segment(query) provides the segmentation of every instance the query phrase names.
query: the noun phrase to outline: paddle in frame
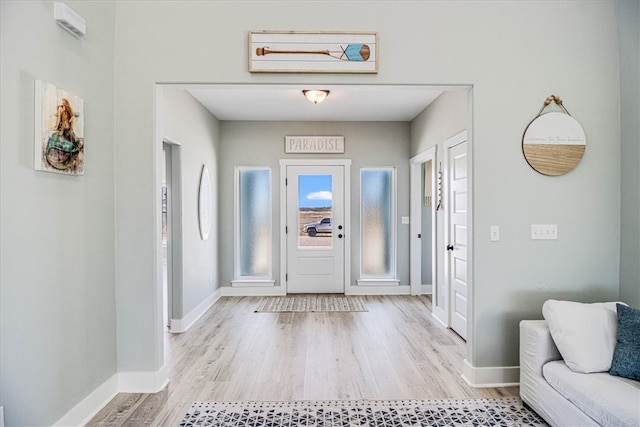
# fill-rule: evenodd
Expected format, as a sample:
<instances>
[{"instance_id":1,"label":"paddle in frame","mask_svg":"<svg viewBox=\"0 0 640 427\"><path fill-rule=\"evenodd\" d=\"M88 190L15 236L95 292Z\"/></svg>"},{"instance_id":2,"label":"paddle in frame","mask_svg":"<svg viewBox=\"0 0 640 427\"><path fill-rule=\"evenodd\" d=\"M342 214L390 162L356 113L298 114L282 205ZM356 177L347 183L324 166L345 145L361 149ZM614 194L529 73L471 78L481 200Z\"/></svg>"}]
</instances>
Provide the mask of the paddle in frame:
<instances>
[{"instance_id":1,"label":"paddle in frame","mask_svg":"<svg viewBox=\"0 0 640 427\"><path fill-rule=\"evenodd\" d=\"M250 31L249 36L249 72L284 72L307 73L378 73L377 32L305 32L283 31Z\"/></svg>"}]
</instances>

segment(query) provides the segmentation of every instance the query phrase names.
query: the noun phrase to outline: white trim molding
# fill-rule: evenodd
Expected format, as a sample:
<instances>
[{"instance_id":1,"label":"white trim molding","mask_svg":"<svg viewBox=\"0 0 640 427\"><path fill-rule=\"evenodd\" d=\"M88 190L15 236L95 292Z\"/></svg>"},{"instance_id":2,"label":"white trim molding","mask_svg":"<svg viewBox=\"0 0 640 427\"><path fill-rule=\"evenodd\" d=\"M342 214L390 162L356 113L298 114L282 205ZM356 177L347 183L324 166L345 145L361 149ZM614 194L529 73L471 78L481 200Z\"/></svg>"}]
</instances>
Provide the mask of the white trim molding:
<instances>
[{"instance_id":1,"label":"white trim molding","mask_svg":"<svg viewBox=\"0 0 640 427\"><path fill-rule=\"evenodd\" d=\"M86 425L94 416L116 396L119 391L119 374L114 374L56 422L53 425L53 427L60 427Z\"/></svg>"},{"instance_id":2,"label":"white trim molding","mask_svg":"<svg viewBox=\"0 0 640 427\"><path fill-rule=\"evenodd\" d=\"M52 425L54 427L73 427L86 424L119 393L156 393L162 391L169 383L167 366L166 365L158 371L142 371L122 372L114 374L99 386L62 417Z\"/></svg>"},{"instance_id":3,"label":"white trim molding","mask_svg":"<svg viewBox=\"0 0 640 427\"><path fill-rule=\"evenodd\" d=\"M174 333L182 333L187 331L222 295L221 287L219 288L204 300L190 312L186 316L181 319L170 319L170 323L169 332Z\"/></svg>"},{"instance_id":4,"label":"white trim molding","mask_svg":"<svg viewBox=\"0 0 640 427\"><path fill-rule=\"evenodd\" d=\"M519 366L500 367L473 367L466 358L463 363L463 372L462 377L469 385L475 388L490 388L515 386L519 385L520 370Z\"/></svg>"},{"instance_id":5,"label":"white trim molding","mask_svg":"<svg viewBox=\"0 0 640 427\"><path fill-rule=\"evenodd\" d=\"M230 280L232 287L273 287L275 284L275 280L244 280L238 279L240 280Z\"/></svg>"},{"instance_id":6,"label":"white trim molding","mask_svg":"<svg viewBox=\"0 0 640 427\"><path fill-rule=\"evenodd\" d=\"M389 285L367 286L347 286L345 290L345 295L410 295L410 285L401 285L395 284L390 286Z\"/></svg>"},{"instance_id":7,"label":"white trim molding","mask_svg":"<svg viewBox=\"0 0 640 427\"><path fill-rule=\"evenodd\" d=\"M357 279L357 286L373 286L394 287L399 286L400 281L396 279L375 279L366 278L362 279Z\"/></svg>"},{"instance_id":8,"label":"white trim molding","mask_svg":"<svg viewBox=\"0 0 640 427\"><path fill-rule=\"evenodd\" d=\"M220 288L222 297L223 296L282 296L286 295L286 289L282 286L247 286L237 287L225 286Z\"/></svg>"},{"instance_id":9,"label":"white trim molding","mask_svg":"<svg viewBox=\"0 0 640 427\"><path fill-rule=\"evenodd\" d=\"M161 391L166 387L169 382L167 365L165 365L158 371L136 371L120 372L118 373L119 379L119 393L156 393Z\"/></svg>"},{"instance_id":10,"label":"white trim molding","mask_svg":"<svg viewBox=\"0 0 640 427\"><path fill-rule=\"evenodd\" d=\"M420 284L420 289L421 295L431 295L433 292L433 285L429 284L422 284L421 286Z\"/></svg>"}]
</instances>

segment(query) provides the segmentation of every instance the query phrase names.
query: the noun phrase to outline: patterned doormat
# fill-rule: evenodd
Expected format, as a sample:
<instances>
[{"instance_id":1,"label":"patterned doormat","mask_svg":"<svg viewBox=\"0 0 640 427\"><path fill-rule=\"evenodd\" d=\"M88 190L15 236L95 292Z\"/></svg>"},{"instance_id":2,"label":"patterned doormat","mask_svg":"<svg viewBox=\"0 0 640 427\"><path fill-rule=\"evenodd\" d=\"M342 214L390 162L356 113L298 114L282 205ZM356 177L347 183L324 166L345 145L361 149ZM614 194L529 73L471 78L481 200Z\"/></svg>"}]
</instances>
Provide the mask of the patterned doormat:
<instances>
[{"instance_id":1,"label":"patterned doormat","mask_svg":"<svg viewBox=\"0 0 640 427\"><path fill-rule=\"evenodd\" d=\"M333 295L292 295L283 297L264 297L254 312L268 312L272 313L285 312L364 312L368 311L361 297L355 296Z\"/></svg>"},{"instance_id":2,"label":"patterned doormat","mask_svg":"<svg viewBox=\"0 0 640 427\"><path fill-rule=\"evenodd\" d=\"M325 427L380 426L390 427L413 426L547 426L545 422L532 411L524 407L520 399L514 397L501 399L479 399L457 400L450 399L380 401L374 400L344 401L245 402L219 403L194 403L180 425L182 427L229 427L252 426L286 427L305 426Z\"/></svg>"}]
</instances>

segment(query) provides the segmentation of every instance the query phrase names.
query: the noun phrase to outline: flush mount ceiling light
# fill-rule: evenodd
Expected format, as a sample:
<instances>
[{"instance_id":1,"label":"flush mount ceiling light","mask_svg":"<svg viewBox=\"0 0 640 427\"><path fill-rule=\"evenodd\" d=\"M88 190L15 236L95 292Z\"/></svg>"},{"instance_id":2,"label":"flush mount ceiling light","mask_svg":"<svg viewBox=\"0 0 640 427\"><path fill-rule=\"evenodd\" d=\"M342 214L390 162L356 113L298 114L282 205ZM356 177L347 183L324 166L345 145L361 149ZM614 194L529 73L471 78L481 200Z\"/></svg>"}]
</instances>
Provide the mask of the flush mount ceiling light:
<instances>
[{"instance_id":1,"label":"flush mount ceiling light","mask_svg":"<svg viewBox=\"0 0 640 427\"><path fill-rule=\"evenodd\" d=\"M314 104L317 104L321 102L327 97L330 92L329 90L303 90L302 92L307 99Z\"/></svg>"}]
</instances>

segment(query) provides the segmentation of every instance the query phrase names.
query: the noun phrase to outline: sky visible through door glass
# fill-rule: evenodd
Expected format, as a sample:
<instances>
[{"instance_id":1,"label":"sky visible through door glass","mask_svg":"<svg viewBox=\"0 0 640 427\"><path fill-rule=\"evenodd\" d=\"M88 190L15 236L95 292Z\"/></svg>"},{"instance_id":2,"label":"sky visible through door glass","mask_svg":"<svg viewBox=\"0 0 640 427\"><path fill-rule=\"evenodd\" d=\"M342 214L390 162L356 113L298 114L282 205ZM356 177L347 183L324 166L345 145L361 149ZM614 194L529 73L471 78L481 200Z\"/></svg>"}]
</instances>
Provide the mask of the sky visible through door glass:
<instances>
[{"instance_id":1,"label":"sky visible through door glass","mask_svg":"<svg viewBox=\"0 0 640 427\"><path fill-rule=\"evenodd\" d=\"M299 175L299 208L307 208L332 207L332 175Z\"/></svg>"}]
</instances>

